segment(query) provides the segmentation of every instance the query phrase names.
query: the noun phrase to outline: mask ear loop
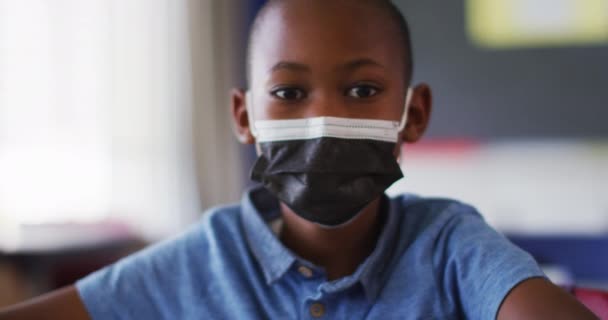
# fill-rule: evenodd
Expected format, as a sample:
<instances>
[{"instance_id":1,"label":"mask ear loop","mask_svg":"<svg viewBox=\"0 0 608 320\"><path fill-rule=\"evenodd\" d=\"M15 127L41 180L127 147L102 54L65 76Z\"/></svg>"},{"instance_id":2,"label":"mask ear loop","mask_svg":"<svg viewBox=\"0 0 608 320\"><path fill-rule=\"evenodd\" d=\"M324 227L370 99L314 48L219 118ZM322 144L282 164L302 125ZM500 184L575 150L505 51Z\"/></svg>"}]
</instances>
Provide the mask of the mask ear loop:
<instances>
[{"instance_id":1,"label":"mask ear loop","mask_svg":"<svg viewBox=\"0 0 608 320\"><path fill-rule=\"evenodd\" d=\"M254 117L253 110L254 109L253 104L253 99L252 94L250 90L247 90L246 94L245 94L248 119L250 132L255 139L256 141L255 143L256 155L259 156L261 155L261 147L259 143L257 141L258 133L256 128L255 127Z\"/></svg>"},{"instance_id":2,"label":"mask ear loop","mask_svg":"<svg viewBox=\"0 0 608 320\"><path fill-rule=\"evenodd\" d=\"M404 129L407 123L407 121L409 109L410 104L413 93L413 91L411 87L409 87L406 94L406 99L405 103L404 110L400 123L399 122L398 133L400 133Z\"/></svg>"},{"instance_id":3,"label":"mask ear loop","mask_svg":"<svg viewBox=\"0 0 608 320\"><path fill-rule=\"evenodd\" d=\"M399 135L404 129L407 123L408 114L411 101L413 93L413 91L411 87L409 87L406 94L406 99L404 107L404 111L398 128L397 135ZM399 163L401 162L402 154L402 147L398 146L399 149L397 157L397 162ZM397 137L397 141L399 141L399 137Z\"/></svg>"},{"instance_id":4,"label":"mask ear loop","mask_svg":"<svg viewBox=\"0 0 608 320\"><path fill-rule=\"evenodd\" d=\"M257 131L255 127L254 117L253 112L253 101L252 94L250 90L248 90L245 95L246 99L246 104L248 117L249 127L251 133L254 138L257 138Z\"/></svg>"}]
</instances>

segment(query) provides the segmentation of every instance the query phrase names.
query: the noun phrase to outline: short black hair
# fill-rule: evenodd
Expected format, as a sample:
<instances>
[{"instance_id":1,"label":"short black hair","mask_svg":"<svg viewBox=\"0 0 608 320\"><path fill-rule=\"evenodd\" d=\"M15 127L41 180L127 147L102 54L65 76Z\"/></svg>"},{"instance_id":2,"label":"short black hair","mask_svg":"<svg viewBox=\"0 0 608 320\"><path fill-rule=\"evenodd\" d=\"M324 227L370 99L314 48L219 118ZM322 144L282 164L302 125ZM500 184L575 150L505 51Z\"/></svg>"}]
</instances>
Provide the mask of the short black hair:
<instances>
[{"instance_id":1,"label":"short black hair","mask_svg":"<svg viewBox=\"0 0 608 320\"><path fill-rule=\"evenodd\" d=\"M413 69L413 56L412 49L409 26L407 21L397 6L391 0L351 0L354 1L362 1L387 12L390 17L392 22L396 24L400 38L400 42L403 46L404 52L404 73L406 82L410 82L412 77ZM253 41L267 12L275 6L290 1L288 0L268 0L259 10L254 19L248 37L246 53L246 74L248 86L250 86L251 76L251 68Z\"/></svg>"}]
</instances>

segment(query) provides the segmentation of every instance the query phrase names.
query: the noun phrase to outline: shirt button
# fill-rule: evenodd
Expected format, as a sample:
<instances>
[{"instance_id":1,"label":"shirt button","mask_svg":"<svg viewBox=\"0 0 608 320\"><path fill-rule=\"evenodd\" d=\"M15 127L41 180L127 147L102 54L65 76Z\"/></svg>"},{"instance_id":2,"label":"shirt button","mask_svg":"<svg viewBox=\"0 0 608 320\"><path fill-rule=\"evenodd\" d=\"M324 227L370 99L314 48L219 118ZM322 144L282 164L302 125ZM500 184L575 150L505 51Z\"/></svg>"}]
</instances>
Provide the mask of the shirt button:
<instances>
[{"instance_id":1,"label":"shirt button","mask_svg":"<svg viewBox=\"0 0 608 320\"><path fill-rule=\"evenodd\" d=\"M314 303L311 305L309 310L311 315L315 318L319 318L323 316L325 313L325 308L323 304L316 302L318 303Z\"/></svg>"},{"instance_id":2,"label":"shirt button","mask_svg":"<svg viewBox=\"0 0 608 320\"><path fill-rule=\"evenodd\" d=\"M306 278L311 278L313 275L313 273L311 269L305 266L302 266L298 267L298 272L303 276Z\"/></svg>"}]
</instances>

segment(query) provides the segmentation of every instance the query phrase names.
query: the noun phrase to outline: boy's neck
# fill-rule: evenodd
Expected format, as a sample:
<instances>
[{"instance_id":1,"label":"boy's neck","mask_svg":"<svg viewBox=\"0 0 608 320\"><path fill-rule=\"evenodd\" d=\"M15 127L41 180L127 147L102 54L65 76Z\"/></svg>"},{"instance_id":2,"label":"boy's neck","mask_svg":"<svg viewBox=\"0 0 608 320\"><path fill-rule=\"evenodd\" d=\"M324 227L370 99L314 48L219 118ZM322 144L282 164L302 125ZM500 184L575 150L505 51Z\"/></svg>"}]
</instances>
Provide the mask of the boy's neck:
<instances>
[{"instance_id":1,"label":"boy's neck","mask_svg":"<svg viewBox=\"0 0 608 320\"><path fill-rule=\"evenodd\" d=\"M334 280L352 274L356 269L371 253L375 247L381 229L380 208L380 197L367 205L359 215L352 221L344 226L328 229L300 217L285 205L281 203L281 211L284 222L280 237L283 244L301 257L325 269L328 280Z\"/></svg>"}]
</instances>

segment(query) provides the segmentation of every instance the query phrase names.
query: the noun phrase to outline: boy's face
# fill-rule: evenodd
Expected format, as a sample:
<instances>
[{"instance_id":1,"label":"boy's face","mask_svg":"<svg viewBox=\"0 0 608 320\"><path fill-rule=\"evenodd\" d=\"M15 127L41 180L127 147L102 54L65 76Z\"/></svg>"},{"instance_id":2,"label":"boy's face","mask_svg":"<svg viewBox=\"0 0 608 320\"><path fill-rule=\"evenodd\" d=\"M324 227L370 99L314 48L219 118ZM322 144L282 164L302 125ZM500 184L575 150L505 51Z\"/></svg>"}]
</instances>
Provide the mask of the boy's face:
<instances>
[{"instance_id":1,"label":"boy's face","mask_svg":"<svg viewBox=\"0 0 608 320\"><path fill-rule=\"evenodd\" d=\"M404 50L396 25L391 22L388 14L364 2L346 1L325 1L307 0L303 1L290 1L272 8L268 11L253 40L250 65L250 89L253 106L246 106L241 89L233 91L233 113L237 127L237 135L242 142L254 142L248 130L247 111L253 111L253 120L306 118L324 116L400 121L404 109L405 95L409 85L406 81L405 71ZM407 131L412 131L412 138L407 134L401 135L402 139L413 141L419 137L426 127L430 105L430 92L427 86L423 85L416 88L410 111Z\"/></svg>"}]
</instances>

